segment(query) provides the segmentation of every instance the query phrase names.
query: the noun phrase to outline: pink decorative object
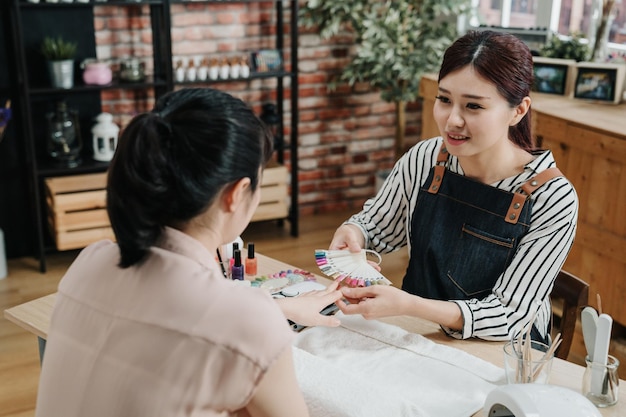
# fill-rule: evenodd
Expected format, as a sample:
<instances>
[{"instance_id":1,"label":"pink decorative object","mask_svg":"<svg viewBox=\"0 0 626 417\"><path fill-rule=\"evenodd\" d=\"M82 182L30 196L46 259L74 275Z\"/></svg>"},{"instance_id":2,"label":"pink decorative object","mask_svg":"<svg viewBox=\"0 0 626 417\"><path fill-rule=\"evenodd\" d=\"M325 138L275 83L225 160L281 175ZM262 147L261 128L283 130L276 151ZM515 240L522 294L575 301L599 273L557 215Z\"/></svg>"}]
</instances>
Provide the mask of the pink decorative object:
<instances>
[{"instance_id":1,"label":"pink decorative object","mask_svg":"<svg viewBox=\"0 0 626 417\"><path fill-rule=\"evenodd\" d=\"M112 79L112 71L108 64L103 62L93 61L87 61L83 63L84 70L83 75L83 80L85 84L94 85L105 85L111 83Z\"/></svg>"}]
</instances>

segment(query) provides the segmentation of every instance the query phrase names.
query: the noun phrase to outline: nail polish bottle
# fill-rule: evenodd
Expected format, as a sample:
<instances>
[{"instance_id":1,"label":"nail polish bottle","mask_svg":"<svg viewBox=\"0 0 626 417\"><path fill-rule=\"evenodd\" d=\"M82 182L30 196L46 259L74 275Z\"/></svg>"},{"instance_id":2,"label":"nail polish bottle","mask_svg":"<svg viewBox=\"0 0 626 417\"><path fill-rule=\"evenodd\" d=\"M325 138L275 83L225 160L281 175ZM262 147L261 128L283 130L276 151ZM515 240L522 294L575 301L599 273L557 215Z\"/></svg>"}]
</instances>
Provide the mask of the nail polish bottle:
<instances>
[{"instance_id":1,"label":"nail polish bottle","mask_svg":"<svg viewBox=\"0 0 626 417\"><path fill-rule=\"evenodd\" d=\"M247 246L248 252L247 258L245 262L245 273L252 276L257 275L257 260L255 254L254 243L250 242Z\"/></svg>"},{"instance_id":2,"label":"nail polish bottle","mask_svg":"<svg viewBox=\"0 0 626 417\"><path fill-rule=\"evenodd\" d=\"M229 270L232 270L232 268L234 264L234 252L237 250L239 250L239 243L237 242L233 242L232 245L232 252L231 250L232 255L230 259L229 260Z\"/></svg>"},{"instance_id":3,"label":"nail polish bottle","mask_svg":"<svg viewBox=\"0 0 626 417\"><path fill-rule=\"evenodd\" d=\"M231 276L233 280L243 280L244 278L244 268L242 264L241 257L241 253L239 249L235 249L233 253L234 257L233 256L234 262L231 272Z\"/></svg>"}]
</instances>

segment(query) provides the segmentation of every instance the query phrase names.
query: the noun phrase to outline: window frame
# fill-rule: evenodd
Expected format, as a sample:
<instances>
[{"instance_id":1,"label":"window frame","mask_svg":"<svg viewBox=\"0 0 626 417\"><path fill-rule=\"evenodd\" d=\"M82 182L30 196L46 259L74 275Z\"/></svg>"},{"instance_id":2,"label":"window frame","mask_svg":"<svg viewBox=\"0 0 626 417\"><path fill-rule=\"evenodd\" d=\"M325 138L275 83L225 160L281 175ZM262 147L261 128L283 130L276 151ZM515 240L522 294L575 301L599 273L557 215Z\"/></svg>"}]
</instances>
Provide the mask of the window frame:
<instances>
[{"instance_id":1,"label":"window frame","mask_svg":"<svg viewBox=\"0 0 626 417\"><path fill-rule=\"evenodd\" d=\"M546 28L553 33L558 33L559 21L561 10L561 0L542 0L537 2L536 22L535 26L539 28ZM512 0L500 0L500 26L505 28L510 26ZM608 47L611 52L618 52L622 53L626 52L626 45L609 42ZM594 38L596 29L594 24L590 24L588 32L585 34L588 40ZM480 0L471 0L471 9L476 13L479 9ZM462 22L459 29L465 27ZM469 26L472 26L471 18ZM567 36L564 34L558 34L561 36Z\"/></svg>"}]
</instances>

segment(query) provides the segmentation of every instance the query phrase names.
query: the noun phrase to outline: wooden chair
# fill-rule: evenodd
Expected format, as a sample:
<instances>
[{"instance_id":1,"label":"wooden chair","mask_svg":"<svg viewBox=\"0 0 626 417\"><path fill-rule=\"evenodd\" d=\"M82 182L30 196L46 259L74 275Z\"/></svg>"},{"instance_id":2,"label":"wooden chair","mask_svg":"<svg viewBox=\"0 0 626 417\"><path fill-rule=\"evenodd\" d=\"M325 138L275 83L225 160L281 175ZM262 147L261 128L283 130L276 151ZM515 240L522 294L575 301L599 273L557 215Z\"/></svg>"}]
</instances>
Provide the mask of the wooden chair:
<instances>
[{"instance_id":1,"label":"wooden chair","mask_svg":"<svg viewBox=\"0 0 626 417\"><path fill-rule=\"evenodd\" d=\"M561 269L556 279L551 294L551 298L553 301L553 318L555 311L555 304L562 306L560 318L554 330L561 333L562 341L555 353L556 357L566 360L568 356L576 328L576 322L581 309L588 304L589 284L572 274Z\"/></svg>"}]
</instances>

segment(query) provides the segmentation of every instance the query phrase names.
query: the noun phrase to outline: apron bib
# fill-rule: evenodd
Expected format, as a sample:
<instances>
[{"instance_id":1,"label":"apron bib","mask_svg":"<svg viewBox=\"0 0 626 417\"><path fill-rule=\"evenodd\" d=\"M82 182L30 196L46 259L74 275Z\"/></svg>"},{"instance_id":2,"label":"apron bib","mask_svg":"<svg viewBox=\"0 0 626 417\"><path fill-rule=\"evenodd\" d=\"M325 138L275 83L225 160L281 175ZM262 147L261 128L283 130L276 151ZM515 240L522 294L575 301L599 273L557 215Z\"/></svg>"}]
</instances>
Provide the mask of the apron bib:
<instances>
[{"instance_id":1,"label":"apron bib","mask_svg":"<svg viewBox=\"0 0 626 417\"><path fill-rule=\"evenodd\" d=\"M424 185L419 192L418 202L411 221L411 251L409 264L401 288L410 293L427 298L441 300L454 300L481 299L490 294L497 280L511 262L522 237L529 231L532 207L531 193L550 179L561 174L556 167L544 171L524 184L517 192L511 193L445 170L445 164L449 156L443 144L436 165L432 168Z\"/></svg>"}]
</instances>

